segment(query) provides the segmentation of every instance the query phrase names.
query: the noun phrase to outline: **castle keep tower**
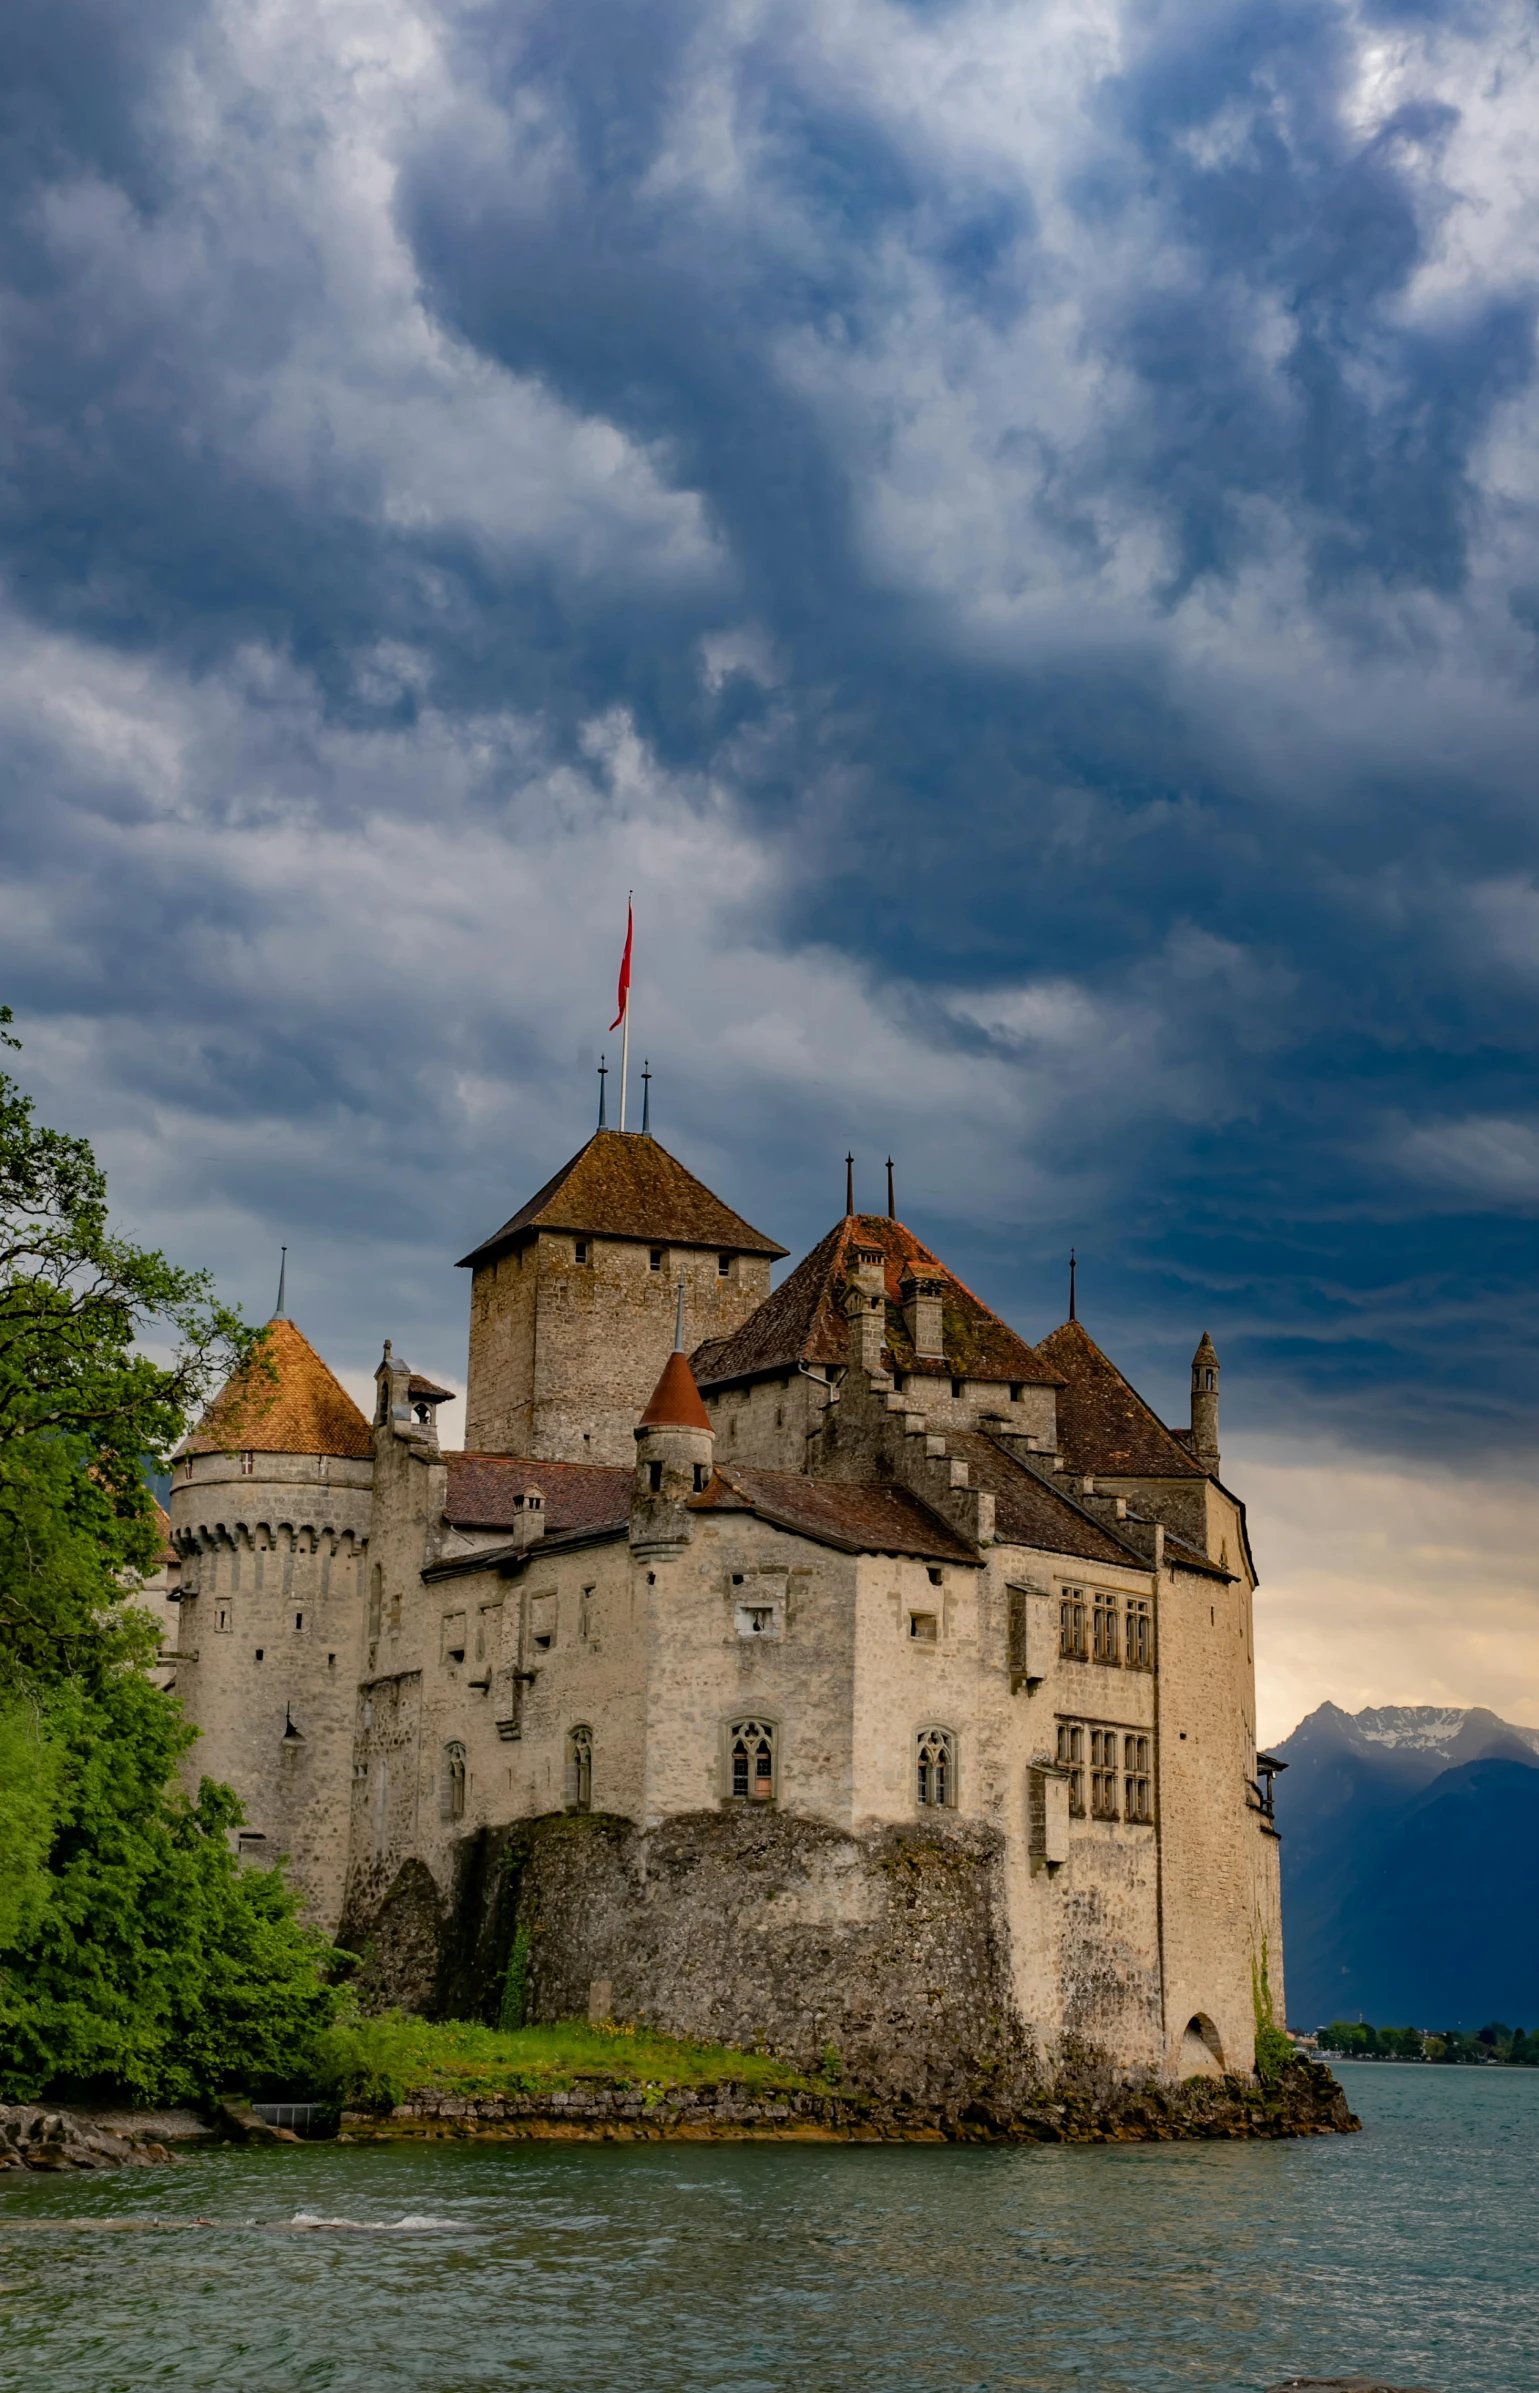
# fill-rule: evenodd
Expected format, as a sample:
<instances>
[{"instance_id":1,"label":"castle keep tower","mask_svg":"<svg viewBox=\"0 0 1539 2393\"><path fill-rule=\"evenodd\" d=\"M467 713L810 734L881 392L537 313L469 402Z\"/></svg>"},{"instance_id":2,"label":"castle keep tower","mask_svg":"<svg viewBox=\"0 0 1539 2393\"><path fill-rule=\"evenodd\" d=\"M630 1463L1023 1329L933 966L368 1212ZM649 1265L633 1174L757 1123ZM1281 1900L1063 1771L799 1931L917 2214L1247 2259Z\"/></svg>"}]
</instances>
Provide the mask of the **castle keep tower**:
<instances>
[{"instance_id":1,"label":"castle keep tower","mask_svg":"<svg viewBox=\"0 0 1539 2393\"><path fill-rule=\"evenodd\" d=\"M293 1321L278 1316L269 1324L264 1359L225 1387L176 1458L171 1499L172 1540L181 1563L178 1691L202 1734L190 1758L191 1770L233 1785L247 1812L240 1850L267 1863L286 1854L309 1917L330 1932L341 1915L353 1717L365 1607L373 1464L370 1425Z\"/></svg>"},{"instance_id":2,"label":"castle keep tower","mask_svg":"<svg viewBox=\"0 0 1539 2393\"><path fill-rule=\"evenodd\" d=\"M787 1251L751 1227L649 1135L600 1130L531 1201L461 1263L473 1272L466 1428L467 1450L630 1467L634 1449L633 1430L673 1343L676 1290L683 1280L689 1342L730 1337L769 1294L771 1263Z\"/></svg>"}]
</instances>

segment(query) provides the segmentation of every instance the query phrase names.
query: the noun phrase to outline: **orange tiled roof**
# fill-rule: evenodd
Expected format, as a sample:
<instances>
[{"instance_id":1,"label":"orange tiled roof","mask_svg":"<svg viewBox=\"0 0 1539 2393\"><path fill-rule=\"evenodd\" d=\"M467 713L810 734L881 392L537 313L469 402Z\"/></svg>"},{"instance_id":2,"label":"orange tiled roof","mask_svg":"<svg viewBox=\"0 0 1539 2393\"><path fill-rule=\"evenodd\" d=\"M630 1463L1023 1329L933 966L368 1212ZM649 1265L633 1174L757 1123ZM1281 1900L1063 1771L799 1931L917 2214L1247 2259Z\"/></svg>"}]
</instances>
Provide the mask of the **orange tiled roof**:
<instances>
[{"instance_id":1,"label":"orange tiled roof","mask_svg":"<svg viewBox=\"0 0 1539 2393\"><path fill-rule=\"evenodd\" d=\"M1058 1443L1069 1468L1076 1473L1175 1478L1206 1476L1191 1453L1151 1410L1077 1321L1070 1321L1042 1340L1040 1352L1063 1380L1057 1402Z\"/></svg>"},{"instance_id":2,"label":"orange tiled roof","mask_svg":"<svg viewBox=\"0 0 1539 2393\"><path fill-rule=\"evenodd\" d=\"M294 1322L279 1318L267 1324L265 1346L254 1367L227 1383L179 1451L184 1454L241 1451L296 1453L362 1458L372 1455L372 1435L365 1417Z\"/></svg>"},{"instance_id":3,"label":"orange tiled roof","mask_svg":"<svg viewBox=\"0 0 1539 2393\"><path fill-rule=\"evenodd\" d=\"M839 1223L731 1337L703 1343L693 1358L697 1382L705 1387L792 1369L799 1363L842 1366L847 1360L847 1328L842 1307L855 1246L878 1247L883 1255L887 1305L886 1345L893 1368L907 1373L965 1377L1024 1384L1054 1384L1056 1375L1038 1352L1003 1322L903 1224L887 1216L854 1215ZM914 1355L901 1307L901 1278L907 1264L944 1280L943 1317L944 1360Z\"/></svg>"},{"instance_id":4,"label":"orange tiled roof","mask_svg":"<svg viewBox=\"0 0 1539 2393\"><path fill-rule=\"evenodd\" d=\"M751 1227L650 1136L604 1130L599 1132L491 1238L461 1259L461 1268L487 1262L528 1231L546 1229L780 1257L788 1251Z\"/></svg>"},{"instance_id":5,"label":"orange tiled roof","mask_svg":"<svg viewBox=\"0 0 1539 2393\"><path fill-rule=\"evenodd\" d=\"M719 1469L707 1491L686 1501L688 1510L752 1511L771 1524L847 1551L896 1554L976 1565L979 1555L911 1493L890 1484L825 1481L800 1474L733 1465Z\"/></svg>"},{"instance_id":6,"label":"orange tiled roof","mask_svg":"<svg viewBox=\"0 0 1539 2393\"><path fill-rule=\"evenodd\" d=\"M967 1463L970 1485L995 1495L996 1539L1081 1560L1141 1568L1148 1567L1142 1555L1100 1523L984 1433L946 1429L947 1454Z\"/></svg>"},{"instance_id":7,"label":"orange tiled roof","mask_svg":"<svg viewBox=\"0 0 1539 2393\"><path fill-rule=\"evenodd\" d=\"M451 1526L468 1529L512 1528L519 1518L518 1500L531 1485L542 1490L547 1536L564 1531L622 1527L628 1523L633 1474L629 1468L556 1462L468 1452L446 1453L448 1479L444 1518Z\"/></svg>"}]
</instances>

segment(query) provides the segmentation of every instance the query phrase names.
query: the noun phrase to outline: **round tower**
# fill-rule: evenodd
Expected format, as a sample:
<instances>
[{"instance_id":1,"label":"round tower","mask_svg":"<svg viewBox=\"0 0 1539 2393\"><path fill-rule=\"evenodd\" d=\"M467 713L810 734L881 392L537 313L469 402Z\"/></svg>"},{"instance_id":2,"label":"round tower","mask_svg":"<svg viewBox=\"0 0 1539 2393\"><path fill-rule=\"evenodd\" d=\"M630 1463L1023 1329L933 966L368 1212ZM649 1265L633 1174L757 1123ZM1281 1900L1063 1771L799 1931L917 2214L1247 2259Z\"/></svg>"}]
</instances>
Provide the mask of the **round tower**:
<instances>
[{"instance_id":1,"label":"round tower","mask_svg":"<svg viewBox=\"0 0 1539 2393\"><path fill-rule=\"evenodd\" d=\"M1219 1461L1219 1359L1208 1332L1204 1331L1192 1364L1191 1423L1191 1445L1195 1458L1215 1470Z\"/></svg>"},{"instance_id":2,"label":"round tower","mask_svg":"<svg viewBox=\"0 0 1539 2393\"><path fill-rule=\"evenodd\" d=\"M684 1283L679 1284L675 1347L635 1428L636 1458L631 1517L632 1545L680 1544L689 1538L688 1500L706 1490L713 1476L715 1434L696 1385L684 1344Z\"/></svg>"},{"instance_id":3,"label":"round tower","mask_svg":"<svg viewBox=\"0 0 1539 2393\"><path fill-rule=\"evenodd\" d=\"M332 1932L340 1916L346 1862L354 1701L364 1628L373 1459L370 1424L296 1325L279 1312L252 1367L227 1383L175 1458L170 1506L172 1541L181 1563L178 1692L201 1737L189 1757L189 1773L230 1783L246 1810L238 1848L253 1861L287 1857L308 1918Z\"/></svg>"}]
</instances>

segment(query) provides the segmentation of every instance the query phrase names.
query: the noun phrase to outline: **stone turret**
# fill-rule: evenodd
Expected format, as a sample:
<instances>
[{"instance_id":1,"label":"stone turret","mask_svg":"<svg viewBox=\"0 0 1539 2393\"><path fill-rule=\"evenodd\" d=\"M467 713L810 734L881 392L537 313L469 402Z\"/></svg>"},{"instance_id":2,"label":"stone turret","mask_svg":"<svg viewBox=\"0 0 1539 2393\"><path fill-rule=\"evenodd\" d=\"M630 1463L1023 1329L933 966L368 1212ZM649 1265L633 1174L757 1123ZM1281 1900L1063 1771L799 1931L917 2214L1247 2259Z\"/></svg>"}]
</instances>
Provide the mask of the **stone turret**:
<instances>
[{"instance_id":1,"label":"stone turret","mask_svg":"<svg viewBox=\"0 0 1539 2393\"><path fill-rule=\"evenodd\" d=\"M1195 1458L1215 1472L1220 1460L1219 1435L1219 1359L1208 1332L1204 1331L1192 1362L1191 1427L1191 1447Z\"/></svg>"},{"instance_id":2,"label":"stone turret","mask_svg":"<svg viewBox=\"0 0 1539 2393\"><path fill-rule=\"evenodd\" d=\"M170 1502L171 1538L181 1563L178 1693L200 1734L189 1768L232 1785L246 1809L238 1847L248 1859L267 1863L285 1854L309 1917L329 1931L341 1909L353 1708L365 1613L373 1470L369 1424L294 1322L278 1314L252 1367L226 1385L176 1456Z\"/></svg>"},{"instance_id":3,"label":"stone turret","mask_svg":"<svg viewBox=\"0 0 1539 2393\"><path fill-rule=\"evenodd\" d=\"M679 1284L674 1348L635 1429L635 1470L631 1507L631 1544L638 1550L683 1544L693 1534L688 1501L708 1489L714 1470L715 1433L699 1394L684 1344L685 1285Z\"/></svg>"}]
</instances>

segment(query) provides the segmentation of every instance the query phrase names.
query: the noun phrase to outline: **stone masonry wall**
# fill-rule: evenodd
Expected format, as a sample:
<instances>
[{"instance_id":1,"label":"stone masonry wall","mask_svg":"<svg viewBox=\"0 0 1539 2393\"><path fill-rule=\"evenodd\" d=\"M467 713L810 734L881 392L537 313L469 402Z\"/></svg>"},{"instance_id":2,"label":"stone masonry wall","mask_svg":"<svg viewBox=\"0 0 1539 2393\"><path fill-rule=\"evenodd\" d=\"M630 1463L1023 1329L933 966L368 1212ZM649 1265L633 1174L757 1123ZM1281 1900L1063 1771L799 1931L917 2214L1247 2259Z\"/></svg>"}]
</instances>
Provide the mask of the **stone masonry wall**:
<instances>
[{"instance_id":1,"label":"stone masonry wall","mask_svg":"<svg viewBox=\"0 0 1539 2393\"><path fill-rule=\"evenodd\" d=\"M648 1243L597 1237L586 1240L587 1262L576 1262L573 1237L543 1232L476 1270L472 1290L466 1441L471 1450L630 1466L634 1458L634 1427L673 1345L678 1281L685 1280L686 1344L728 1334L740 1326L770 1291L770 1259L737 1253L723 1277L716 1252L664 1245L654 1270Z\"/></svg>"}]
</instances>

